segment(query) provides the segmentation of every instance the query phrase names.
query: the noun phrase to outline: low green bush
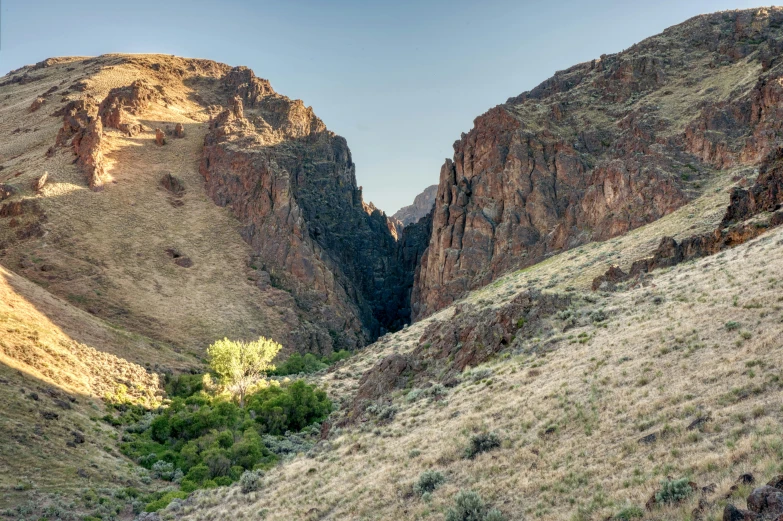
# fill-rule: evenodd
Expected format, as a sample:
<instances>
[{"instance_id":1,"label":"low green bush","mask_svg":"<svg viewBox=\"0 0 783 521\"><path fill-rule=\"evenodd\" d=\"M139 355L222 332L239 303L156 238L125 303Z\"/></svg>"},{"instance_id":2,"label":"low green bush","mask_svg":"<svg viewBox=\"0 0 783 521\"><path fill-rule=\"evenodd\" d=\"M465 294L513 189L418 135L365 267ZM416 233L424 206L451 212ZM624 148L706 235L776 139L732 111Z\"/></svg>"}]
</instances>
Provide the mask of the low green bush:
<instances>
[{"instance_id":1,"label":"low green bush","mask_svg":"<svg viewBox=\"0 0 783 521\"><path fill-rule=\"evenodd\" d=\"M455 504L447 511L445 521L505 521L505 518L498 509L489 509L479 494L471 490L458 492L455 498Z\"/></svg>"},{"instance_id":2,"label":"low green bush","mask_svg":"<svg viewBox=\"0 0 783 521\"><path fill-rule=\"evenodd\" d=\"M263 474L263 472L259 471L244 471L240 478L240 483L241 491L246 494L250 492L258 490L261 486Z\"/></svg>"},{"instance_id":3,"label":"low green bush","mask_svg":"<svg viewBox=\"0 0 783 521\"><path fill-rule=\"evenodd\" d=\"M670 504L679 502L688 498L693 492L687 477L674 480L665 480L661 481L661 487L655 494L656 502L660 504Z\"/></svg>"},{"instance_id":4,"label":"low green bush","mask_svg":"<svg viewBox=\"0 0 783 521\"><path fill-rule=\"evenodd\" d=\"M145 512L156 512L167 507L174 499L184 499L188 497L188 493L181 491L170 491L162 496L160 499L151 502L146 505Z\"/></svg>"},{"instance_id":5,"label":"low green bush","mask_svg":"<svg viewBox=\"0 0 783 521\"><path fill-rule=\"evenodd\" d=\"M468 459L472 459L479 454L490 451L501 446L501 441L498 435L492 432L474 434L470 440L469 446L465 449L464 457Z\"/></svg>"},{"instance_id":6,"label":"low green bush","mask_svg":"<svg viewBox=\"0 0 783 521\"><path fill-rule=\"evenodd\" d=\"M638 506L633 505L627 506L620 510L614 517L615 520L620 521L632 521L635 519L639 519L644 517L644 510Z\"/></svg>"},{"instance_id":7,"label":"low green bush","mask_svg":"<svg viewBox=\"0 0 783 521\"><path fill-rule=\"evenodd\" d=\"M312 353L307 353L304 356L298 353L294 353L284 362L277 365L275 370L269 373L277 376L285 376L299 374L309 374L317 372L351 356L350 352L346 350L340 350L329 355L319 356Z\"/></svg>"},{"instance_id":8,"label":"low green bush","mask_svg":"<svg viewBox=\"0 0 783 521\"><path fill-rule=\"evenodd\" d=\"M418 480L414 486L414 490L419 496L423 496L426 493L432 493L445 481L445 477L441 472L432 470L426 470L421 473Z\"/></svg>"}]
</instances>

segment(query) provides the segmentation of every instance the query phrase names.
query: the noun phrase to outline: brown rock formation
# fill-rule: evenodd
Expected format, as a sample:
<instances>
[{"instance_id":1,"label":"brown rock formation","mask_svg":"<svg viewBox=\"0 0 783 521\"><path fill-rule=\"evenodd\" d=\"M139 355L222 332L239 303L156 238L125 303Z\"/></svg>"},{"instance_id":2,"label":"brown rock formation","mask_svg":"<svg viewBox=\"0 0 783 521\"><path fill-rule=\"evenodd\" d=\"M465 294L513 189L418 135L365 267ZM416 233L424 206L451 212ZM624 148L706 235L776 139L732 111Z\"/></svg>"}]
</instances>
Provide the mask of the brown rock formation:
<instances>
[{"instance_id":1,"label":"brown rock formation","mask_svg":"<svg viewBox=\"0 0 783 521\"><path fill-rule=\"evenodd\" d=\"M508 271L537 263L553 253L593 240L606 240L664 216L697 195L699 179L715 168L757 163L777 146L783 108L783 63L779 58L783 42L783 10L761 9L699 16L619 53L563 70L539 86L492 109L475 120L473 129L454 144L455 155L442 166L429 246L422 259L412 306L415 318L425 316ZM715 88L705 89L701 82L709 77Z\"/></svg>"},{"instance_id":2,"label":"brown rock formation","mask_svg":"<svg viewBox=\"0 0 783 521\"><path fill-rule=\"evenodd\" d=\"M99 113L103 126L107 128L115 128L129 133L133 133L134 122L129 120L128 115L138 115L152 104L160 99L160 93L143 80L137 80L130 85L112 89L101 103L99 109Z\"/></svg>"},{"instance_id":3,"label":"brown rock formation","mask_svg":"<svg viewBox=\"0 0 783 521\"><path fill-rule=\"evenodd\" d=\"M391 219L400 221L403 227L417 222L431 212L435 202L435 198L437 194L438 185L431 185L415 197L412 205L406 206L400 209L392 215Z\"/></svg>"},{"instance_id":4,"label":"brown rock formation","mask_svg":"<svg viewBox=\"0 0 783 521\"><path fill-rule=\"evenodd\" d=\"M43 97L37 97L33 102L29 108L30 113L31 112L36 112L42 106L46 103L46 99Z\"/></svg>"},{"instance_id":5,"label":"brown rock formation","mask_svg":"<svg viewBox=\"0 0 783 521\"><path fill-rule=\"evenodd\" d=\"M180 197L184 195L185 189L183 181L170 173L165 173L161 179L160 183L162 187L176 197Z\"/></svg>"},{"instance_id":6,"label":"brown rock formation","mask_svg":"<svg viewBox=\"0 0 783 521\"><path fill-rule=\"evenodd\" d=\"M70 139L87 127L97 112L97 101L90 97L70 102L60 109L52 114L52 116L63 117L63 126L58 132L56 139L56 146L61 147L66 145Z\"/></svg>"},{"instance_id":7,"label":"brown rock formation","mask_svg":"<svg viewBox=\"0 0 783 521\"><path fill-rule=\"evenodd\" d=\"M101 120L98 116L99 108L96 101L90 97L70 102L52 115L63 117L63 125L58 132L55 143L55 147L65 147L69 142L77 158L76 162L80 169L86 176L89 186L93 190L100 190L104 184L105 168L102 150L103 128Z\"/></svg>"},{"instance_id":8,"label":"brown rock formation","mask_svg":"<svg viewBox=\"0 0 783 521\"><path fill-rule=\"evenodd\" d=\"M273 284L290 291L306 318L291 335L295 344L317 351L360 346L387 330L399 328L408 317L404 314L407 307L402 281L404 277L397 255L397 245L389 221L383 213L364 202L355 179L355 167L345 140L328 131L323 123L301 101L289 99L274 92L268 82L255 77L248 68L234 68L221 79L227 108L212 121L205 143L201 165L207 191L217 204L230 207L244 225L242 235L256 250L259 270L268 273Z\"/></svg>"},{"instance_id":9,"label":"brown rock formation","mask_svg":"<svg viewBox=\"0 0 783 521\"><path fill-rule=\"evenodd\" d=\"M77 164L81 170L86 176L91 190L97 191L103 188L106 173L102 148L103 128L100 118L94 118L84 129L75 135L72 141L73 149L77 157Z\"/></svg>"}]
</instances>

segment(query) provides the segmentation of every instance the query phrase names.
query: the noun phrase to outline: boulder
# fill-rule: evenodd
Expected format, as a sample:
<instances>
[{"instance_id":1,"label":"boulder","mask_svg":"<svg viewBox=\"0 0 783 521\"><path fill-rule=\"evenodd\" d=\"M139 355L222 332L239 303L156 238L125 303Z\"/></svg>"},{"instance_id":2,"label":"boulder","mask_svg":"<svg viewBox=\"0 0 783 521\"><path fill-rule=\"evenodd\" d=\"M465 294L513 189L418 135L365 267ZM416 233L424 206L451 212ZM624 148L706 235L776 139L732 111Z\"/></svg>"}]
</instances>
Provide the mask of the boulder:
<instances>
[{"instance_id":1,"label":"boulder","mask_svg":"<svg viewBox=\"0 0 783 521\"><path fill-rule=\"evenodd\" d=\"M747 502L748 510L758 514L768 519L773 519L778 516L783 515L783 490L766 485L754 489L748 497Z\"/></svg>"},{"instance_id":2,"label":"boulder","mask_svg":"<svg viewBox=\"0 0 783 521\"><path fill-rule=\"evenodd\" d=\"M767 484L767 486L778 489L783 491L783 474L779 474L770 480Z\"/></svg>"},{"instance_id":3,"label":"boulder","mask_svg":"<svg viewBox=\"0 0 783 521\"><path fill-rule=\"evenodd\" d=\"M722 520L725 521L754 521L758 519L758 517L755 513L745 510L738 509L738 508L731 504L727 504L724 509Z\"/></svg>"},{"instance_id":4,"label":"boulder","mask_svg":"<svg viewBox=\"0 0 783 521\"><path fill-rule=\"evenodd\" d=\"M617 283L627 279L627 274L618 266L614 265L609 268L605 274L595 278L592 283L592 287L593 291L604 288L605 287L609 289L613 288Z\"/></svg>"},{"instance_id":5,"label":"boulder","mask_svg":"<svg viewBox=\"0 0 783 521\"><path fill-rule=\"evenodd\" d=\"M170 173L165 173L162 177L160 181L160 185L166 190L176 197L181 197L185 192L184 182L179 178L175 176Z\"/></svg>"}]
</instances>

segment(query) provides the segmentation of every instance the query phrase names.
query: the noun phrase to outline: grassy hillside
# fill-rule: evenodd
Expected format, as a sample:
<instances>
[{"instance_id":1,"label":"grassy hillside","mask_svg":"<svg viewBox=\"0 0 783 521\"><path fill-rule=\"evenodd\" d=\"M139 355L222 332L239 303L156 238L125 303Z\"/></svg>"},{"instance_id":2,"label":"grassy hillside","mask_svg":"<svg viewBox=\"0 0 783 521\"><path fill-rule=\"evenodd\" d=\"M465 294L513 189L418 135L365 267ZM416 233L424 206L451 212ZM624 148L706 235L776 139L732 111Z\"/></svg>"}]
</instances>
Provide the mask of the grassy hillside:
<instances>
[{"instance_id":1,"label":"grassy hillside","mask_svg":"<svg viewBox=\"0 0 783 521\"><path fill-rule=\"evenodd\" d=\"M741 473L751 472L763 481L783 470L780 391L783 387L783 306L779 275L783 266L783 230L777 230L722 254L655 273L641 286L612 293L589 293L580 289L560 290L556 284L545 291L571 294L571 308L552 317L538 336L525 339L490 362L462 374L458 385L427 392L419 381L393 393L386 412L357 425L335 428L319 448L269 472L260 491L244 495L237 487L198 492L181 507L165 515L176 519L256 519L263 511L266 519L443 519L458 490L473 489L510 519L607 519L618 514L646 519L689 519L701 496L696 494L682 504L645 510L645 504L664 479L686 477L703 487L714 483L716 491L706 494L705 519L720 519L727 492ZM637 255L642 237L659 237L670 221L663 220L622 239L565 254L511 276L468 298L459 313L474 307L498 306L533 286L547 286L552 277L588 283L580 263L594 259L596 271L605 270L609 261ZM426 349L420 337L432 322L456 320L454 306L381 341L317 380L348 409L364 372L388 355ZM469 460L463 456L473 437L480 433L496 433L501 446ZM425 470L441 471L446 482L423 500L413 487ZM743 485L732 493L735 502L742 504L749 488ZM705 212L688 221L709 220L713 204L705 204ZM617 247L618 255L598 255Z\"/></svg>"}]
</instances>

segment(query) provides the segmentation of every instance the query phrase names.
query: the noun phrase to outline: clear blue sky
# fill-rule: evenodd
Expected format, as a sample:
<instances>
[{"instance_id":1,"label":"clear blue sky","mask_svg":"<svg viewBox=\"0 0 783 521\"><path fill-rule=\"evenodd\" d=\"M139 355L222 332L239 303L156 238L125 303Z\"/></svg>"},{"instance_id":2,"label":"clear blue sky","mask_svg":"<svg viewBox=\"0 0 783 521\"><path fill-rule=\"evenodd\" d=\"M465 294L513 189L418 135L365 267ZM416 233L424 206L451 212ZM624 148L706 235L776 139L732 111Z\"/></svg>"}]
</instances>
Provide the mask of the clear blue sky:
<instances>
[{"instance_id":1,"label":"clear blue sky","mask_svg":"<svg viewBox=\"0 0 783 521\"><path fill-rule=\"evenodd\" d=\"M65 55L95 55L112 52L152 52L213 59L233 65L248 65L261 77L269 78L277 91L310 104L330 129L348 138L365 198L390 213L409 203L420 190L436 182L443 159L452 155L452 143L471 128L473 119L493 106L538 84L557 70L629 47L634 43L697 14L759 5L749 1L697 0L593 0L430 0L408 1L339 0L217 1L189 0L127 1L71 0L67 2L23 0L2 0L0 32L0 73L50 57Z\"/></svg>"}]
</instances>

